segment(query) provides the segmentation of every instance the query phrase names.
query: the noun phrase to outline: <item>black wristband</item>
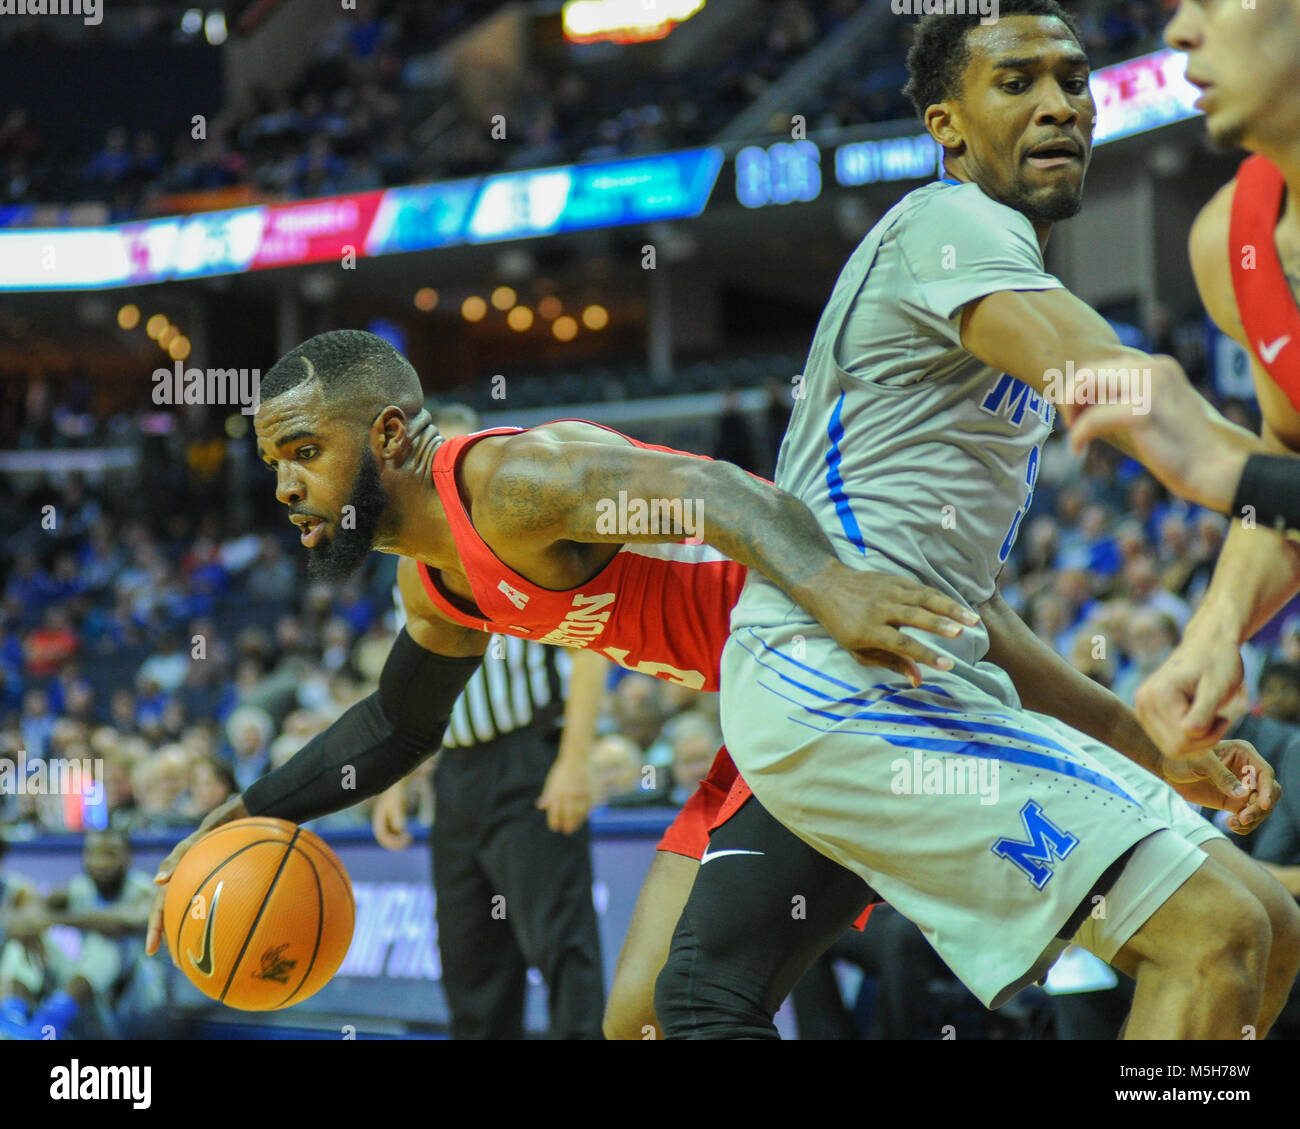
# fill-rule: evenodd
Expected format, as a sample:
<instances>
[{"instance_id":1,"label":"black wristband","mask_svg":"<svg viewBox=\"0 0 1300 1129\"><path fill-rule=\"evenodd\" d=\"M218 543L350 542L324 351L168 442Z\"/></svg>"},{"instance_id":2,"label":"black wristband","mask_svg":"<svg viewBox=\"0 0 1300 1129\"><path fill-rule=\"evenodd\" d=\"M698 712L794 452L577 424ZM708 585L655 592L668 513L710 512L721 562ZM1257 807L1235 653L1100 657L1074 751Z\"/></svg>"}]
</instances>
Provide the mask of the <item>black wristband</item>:
<instances>
[{"instance_id":1,"label":"black wristband","mask_svg":"<svg viewBox=\"0 0 1300 1129\"><path fill-rule=\"evenodd\" d=\"M481 662L481 656L458 659L425 651L403 630L396 640L381 675L379 690L351 707L325 731L317 735L285 764L259 779L242 794L248 815L267 815L300 823L355 805L386 790L437 751L456 700Z\"/></svg>"},{"instance_id":2,"label":"black wristband","mask_svg":"<svg viewBox=\"0 0 1300 1129\"><path fill-rule=\"evenodd\" d=\"M1291 537L1300 535L1300 459L1289 455L1253 454L1247 458L1234 498L1230 517L1240 518L1249 507L1258 525L1272 528Z\"/></svg>"}]
</instances>

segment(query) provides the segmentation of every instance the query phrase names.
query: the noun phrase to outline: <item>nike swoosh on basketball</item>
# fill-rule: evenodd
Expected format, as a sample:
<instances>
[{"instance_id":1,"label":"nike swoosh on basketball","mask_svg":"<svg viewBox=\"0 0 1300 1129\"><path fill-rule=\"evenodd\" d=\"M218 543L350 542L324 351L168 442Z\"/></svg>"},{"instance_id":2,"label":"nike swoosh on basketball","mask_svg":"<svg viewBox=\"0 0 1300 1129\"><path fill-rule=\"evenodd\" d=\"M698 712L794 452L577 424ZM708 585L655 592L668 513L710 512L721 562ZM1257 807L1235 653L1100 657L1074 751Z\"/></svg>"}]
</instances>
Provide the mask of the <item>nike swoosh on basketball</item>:
<instances>
[{"instance_id":1,"label":"nike swoosh on basketball","mask_svg":"<svg viewBox=\"0 0 1300 1129\"><path fill-rule=\"evenodd\" d=\"M211 943L214 919L224 882L219 882L214 892L211 904L208 913L202 940L201 955L197 958L187 949L187 954L197 973L209 978L213 972L213 957Z\"/></svg>"},{"instance_id":2,"label":"nike swoosh on basketball","mask_svg":"<svg viewBox=\"0 0 1300 1129\"><path fill-rule=\"evenodd\" d=\"M717 851L711 851L706 848L700 859L701 866L710 860L730 855L762 855L764 852L752 850L736 849L732 849Z\"/></svg>"},{"instance_id":3,"label":"nike swoosh on basketball","mask_svg":"<svg viewBox=\"0 0 1300 1129\"><path fill-rule=\"evenodd\" d=\"M1283 335L1267 345L1262 341L1258 342L1259 355L1266 364L1272 364L1284 347L1288 344L1291 339L1289 335Z\"/></svg>"}]
</instances>

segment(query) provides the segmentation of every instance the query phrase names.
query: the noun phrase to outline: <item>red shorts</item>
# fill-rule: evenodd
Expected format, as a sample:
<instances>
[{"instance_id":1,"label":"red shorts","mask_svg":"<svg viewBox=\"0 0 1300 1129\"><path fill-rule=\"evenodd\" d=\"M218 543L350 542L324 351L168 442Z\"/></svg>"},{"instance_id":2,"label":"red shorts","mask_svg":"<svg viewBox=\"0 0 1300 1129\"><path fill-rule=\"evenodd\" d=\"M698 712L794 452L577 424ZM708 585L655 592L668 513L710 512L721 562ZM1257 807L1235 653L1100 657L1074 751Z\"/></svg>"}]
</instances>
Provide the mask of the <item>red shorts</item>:
<instances>
[{"instance_id":1,"label":"red shorts","mask_svg":"<svg viewBox=\"0 0 1300 1129\"><path fill-rule=\"evenodd\" d=\"M698 861L708 847L710 831L726 823L743 805L753 795L724 746L719 751L709 771L660 840L656 850L679 854ZM868 906L854 923L854 929L863 930L876 902Z\"/></svg>"}]
</instances>

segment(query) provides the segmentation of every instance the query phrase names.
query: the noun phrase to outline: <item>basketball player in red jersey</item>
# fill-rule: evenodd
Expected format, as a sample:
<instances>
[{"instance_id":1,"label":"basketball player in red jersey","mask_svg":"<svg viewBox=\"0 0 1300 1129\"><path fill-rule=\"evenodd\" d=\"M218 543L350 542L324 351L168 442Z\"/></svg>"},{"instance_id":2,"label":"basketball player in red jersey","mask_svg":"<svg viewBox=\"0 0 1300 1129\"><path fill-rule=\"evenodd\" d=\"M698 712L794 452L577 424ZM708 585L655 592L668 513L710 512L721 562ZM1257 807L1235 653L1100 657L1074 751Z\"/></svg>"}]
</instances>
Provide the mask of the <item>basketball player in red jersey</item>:
<instances>
[{"instance_id":1,"label":"basketball player in red jersey","mask_svg":"<svg viewBox=\"0 0 1300 1129\"><path fill-rule=\"evenodd\" d=\"M866 665L885 665L920 682L920 663L944 669L950 660L899 631L903 626L955 635L975 619L961 605L914 581L851 569L839 562L812 514L779 489L728 464L635 442L605 427L565 420L525 431L504 428L445 441L432 425L415 371L386 341L359 331L337 331L315 337L282 358L263 379L256 423L260 455L276 477L277 495L302 533L311 575L332 580L355 571L372 548L399 555L398 582L408 614L374 694L353 707L288 762L215 811L163 861L156 880L163 884L196 838L220 823L254 814L303 822L378 794L437 749L452 707L495 631L600 652L626 667L702 689L718 690L718 661L747 566L756 568L789 593ZM722 757L701 797L690 804L671 843L697 842L700 852L734 771ZM159 947L164 889L158 891L146 951Z\"/></svg>"},{"instance_id":2,"label":"basketball player in red jersey","mask_svg":"<svg viewBox=\"0 0 1300 1129\"><path fill-rule=\"evenodd\" d=\"M1197 217L1189 237L1191 263L1204 307L1219 327L1248 350L1263 420L1262 440L1229 425L1193 390L1176 364L1157 374L1149 416L1135 415L1120 406L1086 409L1072 430L1076 449L1092 438L1123 433L1137 445L1139 456L1170 488L1222 512L1253 520L1233 523L1208 590L1175 652L1138 692L1136 706L1142 724L1168 756L1186 756L1212 746L1244 705L1241 646L1300 589L1300 547L1284 536L1300 496L1300 465L1281 455L1300 452L1300 132L1300 8L1291 0L1260 0L1248 9L1226 0L1183 0L1164 34L1170 46L1188 55L1187 79L1198 87L1211 141L1250 150L1236 177L1212 198Z\"/></svg>"}]
</instances>

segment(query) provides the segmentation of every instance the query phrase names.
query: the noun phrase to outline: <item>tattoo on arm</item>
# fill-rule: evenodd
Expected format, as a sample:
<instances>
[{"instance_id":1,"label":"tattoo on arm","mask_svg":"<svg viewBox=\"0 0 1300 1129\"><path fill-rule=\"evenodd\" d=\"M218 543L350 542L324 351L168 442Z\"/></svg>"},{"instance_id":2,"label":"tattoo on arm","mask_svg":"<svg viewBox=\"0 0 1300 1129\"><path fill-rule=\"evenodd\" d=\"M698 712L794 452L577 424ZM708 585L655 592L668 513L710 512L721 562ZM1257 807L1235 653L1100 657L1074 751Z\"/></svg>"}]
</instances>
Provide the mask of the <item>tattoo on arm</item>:
<instances>
[{"instance_id":1,"label":"tattoo on arm","mask_svg":"<svg viewBox=\"0 0 1300 1129\"><path fill-rule=\"evenodd\" d=\"M531 453L505 459L491 478L488 493L492 524L501 534L523 536L541 533L554 528L568 510L581 502L581 490L568 459L560 456L543 459Z\"/></svg>"}]
</instances>

